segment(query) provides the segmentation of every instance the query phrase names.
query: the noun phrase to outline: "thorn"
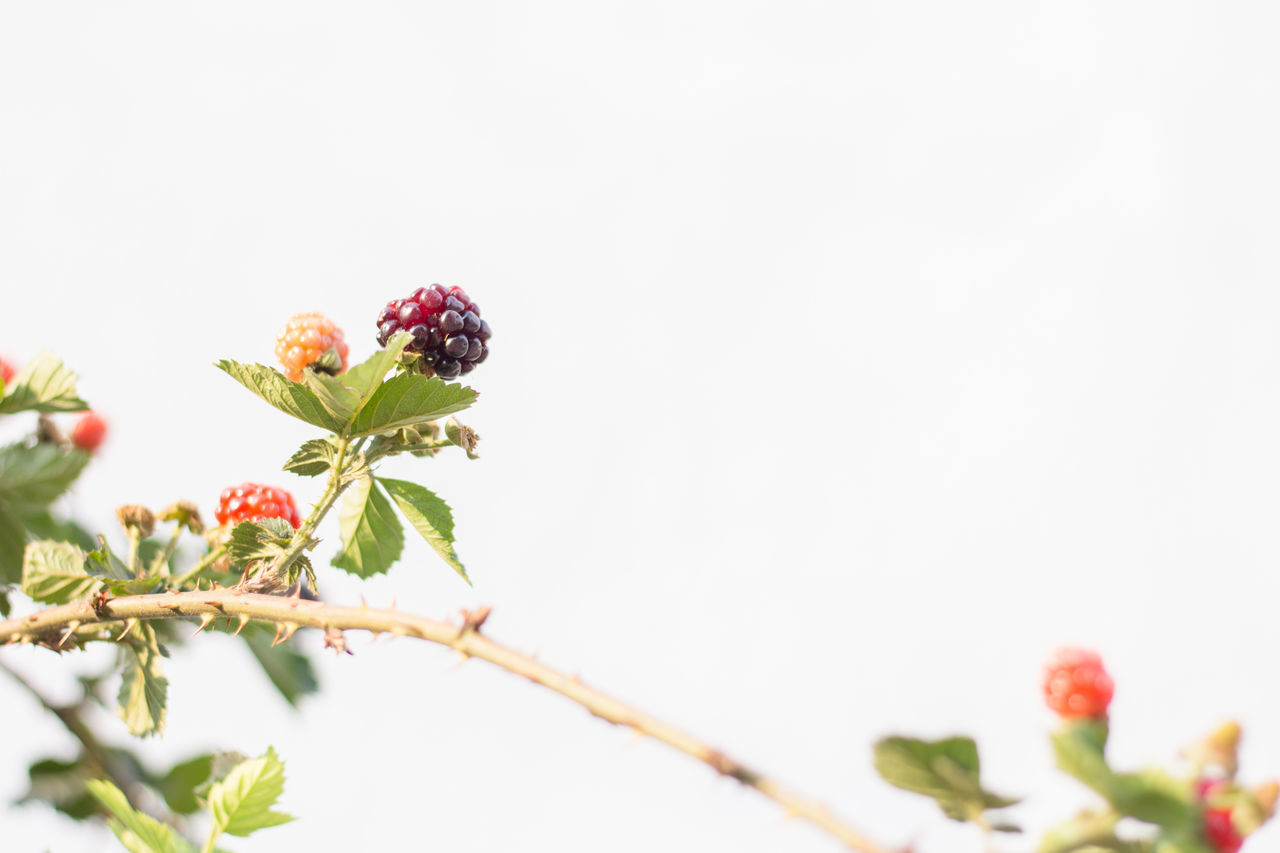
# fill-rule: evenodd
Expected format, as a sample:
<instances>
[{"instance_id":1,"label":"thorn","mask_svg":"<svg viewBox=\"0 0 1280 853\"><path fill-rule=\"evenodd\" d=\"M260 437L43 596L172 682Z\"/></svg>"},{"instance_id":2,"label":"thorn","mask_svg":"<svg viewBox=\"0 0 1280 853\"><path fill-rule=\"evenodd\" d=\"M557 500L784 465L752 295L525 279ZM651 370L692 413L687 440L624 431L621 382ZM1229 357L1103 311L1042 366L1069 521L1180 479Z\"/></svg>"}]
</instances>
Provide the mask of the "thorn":
<instances>
[{"instance_id":1,"label":"thorn","mask_svg":"<svg viewBox=\"0 0 1280 853\"><path fill-rule=\"evenodd\" d=\"M397 609L397 599L394 597L388 609L393 611Z\"/></svg>"},{"instance_id":2,"label":"thorn","mask_svg":"<svg viewBox=\"0 0 1280 853\"><path fill-rule=\"evenodd\" d=\"M278 645L286 641L295 633L299 626L297 623L280 623L277 628L276 636L272 643L272 646Z\"/></svg>"},{"instance_id":3,"label":"thorn","mask_svg":"<svg viewBox=\"0 0 1280 853\"><path fill-rule=\"evenodd\" d=\"M382 631L383 630L370 628L369 631L371 635L371 642L376 642L379 638L382 633L386 633Z\"/></svg>"},{"instance_id":4,"label":"thorn","mask_svg":"<svg viewBox=\"0 0 1280 853\"><path fill-rule=\"evenodd\" d=\"M241 613L238 618L238 625L233 633L238 636L243 629L250 620L250 617L246 614ZM228 617L228 622L230 621L230 617Z\"/></svg>"},{"instance_id":5,"label":"thorn","mask_svg":"<svg viewBox=\"0 0 1280 853\"><path fill-rule=\"evenodd\" d=\"M463 609L461 612L464 622L460 632L462 634L473 632L479 633L482 626L491 614L492 608L487 605L482 605L474 611Z\"/></svg>"},{"instance_id":6,"label":"thorn","mask_svg":"<svg viewBox=\"0 0 1280 853\"><path fill-rule=\"evenodd\" d=\"M201 616L200 624L195 629L190 636L194 637L209 626L213 622L215 617L214 614L206 613Z\"/></svg>"},{"instance_id":7,"label":"thorn","mask_svg":"<svg viewBox=\"0 0 1280 853\"><path fill-rule=\"evenodd\" d=\"M10 635L9 639L5 643L6 646L11 645L19 641L20 637L19 633L15 633Z\"/></svg>"},{"instance_id":8,"label":"thorn","mask_svg":"<svg viewBox=\"0 0 1280 853\"><path fill-rule=\"evenodd\" d=\"M65 631L59 641L55 644L54 649L59 651L67 641L81 625L80 621L76 620L69 623Z\"/></svg>"},{"instance_id":9,"label":"thorn","mask_svg":"<svg viewBox=\"0 0 1280 853\"><path fill-rule=\"evenodd\" d=\"M332 648L338 656L344 653L349 655L353 654L348 647L344 633L340 630L328 627L326 627L324 638L324 648Z\"/></svg>"},{"instance_id":10,"label":"thorn","mask_svg":"<svg viewBox=\"0 0 1280 853\"><path fill-rule=\"evenodd\" d=\"M114 642L119 642L129 635L133 629L138 623L138 618L130 618L126 620L124 630L115 638Z\"/></svg>"},{"instance_id":11,"label":"thorn","mask_svg":"<svg viewBox=\"0 0 1280 853\"><path fill-rule=\"evenodd\" d=\"M28 635L23 635L20 640L20 645L25 645L30 644L33 642L32 638Z\"/></svg>"},{"instance_id":12,"label":"thorn","mask_svg":"<svg viewBox=\"0 0 1280 853\"><path fill-rule=\"evenodd\" d=\"M368 609L368 605L365 597L361 593L360 600L361 602L360 607L363 609Z\"/></svg>"}]
</instances>

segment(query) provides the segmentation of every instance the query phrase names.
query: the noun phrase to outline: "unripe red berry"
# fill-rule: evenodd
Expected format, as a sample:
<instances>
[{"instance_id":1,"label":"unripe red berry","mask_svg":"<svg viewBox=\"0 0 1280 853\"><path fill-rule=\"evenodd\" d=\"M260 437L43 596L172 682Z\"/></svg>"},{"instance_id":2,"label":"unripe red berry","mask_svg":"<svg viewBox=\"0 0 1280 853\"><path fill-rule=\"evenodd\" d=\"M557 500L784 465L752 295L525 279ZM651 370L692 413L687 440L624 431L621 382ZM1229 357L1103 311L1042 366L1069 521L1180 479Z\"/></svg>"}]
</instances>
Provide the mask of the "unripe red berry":
<instances>
[{"instance_id":1,"label":"unripe red berry","mask_svg":"<svg viewBox=\"0 0 1280 853\"><path fill-rule=\"evenodd\" d=\"M1046 666L1044 685L1044 696L1049 707L1064 718L1090 718L1104 716L1113 697L1114 683L1103 667L1100 656L1092 651L1076 648L1060 648L1052 654Z\"/></svg>"},{"instance_id":2,"label":"unripe red berry","mask_svg":"<svg viewBox=\"0 0 1280 853\"><path fill-rule=\"evenodd\" d=\"M239 486L223 489L214 515L220 524L237 523L245 521L256 521L269 518L282 518L296 529L301 525L301 519L292 496L283 489L250 482L245 482Z\"/></svg>"},{"instance_id":3,"label":"unripe red berry","mask_svg":"<svg viewBox=\"0 0 1280 853\"><path fill-rule=\"evenodd\" d=\"M1214 807L1205 810L1203 821L1205 839L1219 853L1237 853L1241 848L1244 842L1244 838L1235 827L1232 818L1232 810L1227 807Z\"/></svg>"},{"instance_id":4,"label":"unripe red berry","mask_svg":"<svg viewBox=\"0 0 1280 853\"><path fill-rule=\"evenodd\" d=\"M71 440L74 445L82 450L91 453L97 450L104 440L107 429L107 423L100 415L93 411L89 411L80 416L73 428L71 435Z\"/></svg>"},{"instance_id":5,"label":"unripe red berry","mask_svg":"<svg viewBox=\"0 0 1280 853\"><path fill-rule=\"evenodd\" d=\"M0 389L8 385L16 373L16 369L3 359L0 359Z\"/></svg>"}]
</instances>

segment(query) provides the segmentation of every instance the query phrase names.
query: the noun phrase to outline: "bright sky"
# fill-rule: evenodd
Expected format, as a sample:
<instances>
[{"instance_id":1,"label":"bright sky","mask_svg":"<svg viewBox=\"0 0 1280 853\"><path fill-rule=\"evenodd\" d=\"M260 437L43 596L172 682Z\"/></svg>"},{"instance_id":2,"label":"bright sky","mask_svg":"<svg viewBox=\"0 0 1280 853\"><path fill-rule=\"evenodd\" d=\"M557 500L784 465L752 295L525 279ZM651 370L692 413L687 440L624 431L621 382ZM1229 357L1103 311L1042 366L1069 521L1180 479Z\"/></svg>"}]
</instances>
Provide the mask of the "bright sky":
<instances>
[{"instance_id":1,"label":"bright sky","mask_svg":"<svg viewBox=\"0 0 1280 853\"><path fill-rule=\"evenodd\" d=\"M1245 723L1244 778L1280 775L1280 688L1274 678L1280 518L1279 151L1277 9L1263 3L931 2L151 3L0 5L0 355L20 361L48 346L80 372L82 393L112 421L111 439L68 505L105 526L115 505L193 499L210 515L220 488L248 479L288 486L305 504L320 487L279 470L311 430L270 410L210 365L218 357L270 362L273 335L293 311L323 310L346 328L356 359L370 354L381 304L431 281L466 286L495 330L493 356L472 375L483 459L399 460L388 470L421 480L453 503L470 589L419 541L389 577L363 584L323 568L322 594L444 617L484 602L495 607L487 632L666 718L814 796L887 843L917 839L921 853L978 848L977 836L873 776L869 744L887 732L978 736L991 788L1033 798L1013 815L1037 830L1089 801L1075 783L1054 776L1037 680L1046 651L1065 641L1099 648L1117 680L1112 753L1122 766L1163 760L1228 716ZM300 821L227 846L237 851L402 849L643 853L656 850L829 853L834 843L702 766L605 724L518 679L414 641L355 642L355 657L323 656L311 637L326 692L290 713L239 649L210 638L170 663L169 727L146 751L158 763L208 748L280 751L291 776L283 806ZM5 680L0 685L8 736L0 740L0 802L20 796L30 760L73 750L66 733ZM7 851L102 851L106 835L29 806L0 811ZM21 649L1 653L57 696L102 659ZM104 713L109 738L128 736Z\"/></svg>"}]
</instances>

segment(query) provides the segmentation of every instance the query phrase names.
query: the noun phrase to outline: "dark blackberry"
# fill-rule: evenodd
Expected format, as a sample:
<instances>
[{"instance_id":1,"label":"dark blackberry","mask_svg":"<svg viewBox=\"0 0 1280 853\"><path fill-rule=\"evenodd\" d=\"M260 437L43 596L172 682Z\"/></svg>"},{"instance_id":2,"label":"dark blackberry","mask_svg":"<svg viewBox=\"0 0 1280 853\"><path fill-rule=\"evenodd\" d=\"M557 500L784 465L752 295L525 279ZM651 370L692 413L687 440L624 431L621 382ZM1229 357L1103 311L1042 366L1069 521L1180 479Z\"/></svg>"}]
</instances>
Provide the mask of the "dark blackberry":
<instances>
[{"instance_id":1,"label":"dark blackberry","mask_svg":"<svg viewBox=\"0 0 1280 853\"><path fill-rule=\"evenodd\" d=\"M421 356L414 363L414 369L426 375L437 375L445 379L452 379L469 372L488 356L491 328L480 316L480 309L461 288L434 284L429 287L418 287L408 298L393 300L383 308L377 319L377 340L383 347L399 330L408 330L413 337L405 350Z\"/></svg>"}]
</instances>

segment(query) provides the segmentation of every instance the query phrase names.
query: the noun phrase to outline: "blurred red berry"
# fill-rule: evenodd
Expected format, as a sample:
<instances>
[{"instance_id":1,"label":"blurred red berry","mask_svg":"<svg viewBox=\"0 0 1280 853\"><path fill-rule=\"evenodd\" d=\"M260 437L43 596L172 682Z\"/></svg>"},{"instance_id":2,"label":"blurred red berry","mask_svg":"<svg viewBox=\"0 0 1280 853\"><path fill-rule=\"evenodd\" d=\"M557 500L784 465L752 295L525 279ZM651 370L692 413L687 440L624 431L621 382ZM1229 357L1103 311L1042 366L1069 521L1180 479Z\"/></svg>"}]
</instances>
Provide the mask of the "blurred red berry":
<instances>
[{"instance_id":1,"label":"blurred red berry","mask_svg":"<svg viewBox=\"0 0 1280 853\"><path fill-rule=\"evenodd\" d=\"M0 389L8 385L16 373L16 368L4 360L0 358Z\"/></svg>"},{"instance_id":2,"label":"blurred red berry","mask_svg":"<svg viewBox=\"0 0 1280 853\"><path fill-rule=\"evenodd\" d=\"M221 493L215 515L220 524L235 523L273 518L280 518L291 524L295 529L300 526L301 520L292 496L283 489L249 482L245 482L239 486L226 488Z\"/></svg>"},{"instance_id":3,"label":"blurred red berry","mask_svg":"<svg viewBox=\"0 0 1280 853\"><path fill-rule=\"evenodd\" d=\"M1047 663L1044 684L1044 696L1049 707L1064 718L1088 718L1104 716L1113 697L1114 683L1103 667L1100 656L1092 651L1076 648L1061 648L1054 652Z\"/></svg>"},{"instance_id":4,"label":"blurred red berry","mask_svg":"<svg viewBox=\"0 0 1280 853\"><path fill-rule=\"evenodd\" d=\"M344 372L348 365L348 345L345 341L344 334L329 318L319 312L308 312L294 315L277 335L275 353L285 370L285 376L294 381L300 381L304 367L315 364L330 349L334 349L338 354L341 364L338 373Z\"/></svg>"},{"instance_id":5,"label":"blurred red berry","mask_svg":"<svg viewBox=\"0 0 1280 853\"><path fill-rule=\"evenodd\" d=\"M1232 820L1231 809L1227 807L1207 808L1204 815L1204 834L1206 839L1218 853L1237 853L1240 849L1244 842L1244 838L1236 829Z\"/></svg>"},{"instance_id":6,"label":"blurred red berry","mask_svg":"<svg viewBox=\"0 0 1280 853\"><path fill-rule=\"evenodd\" d=\"M71 441L78 448L91 453L97 450L104 440L107 429L107 422L95 412L89 411L81 416L74 425L71 435Z\"/></svg>"}]
</instances>

